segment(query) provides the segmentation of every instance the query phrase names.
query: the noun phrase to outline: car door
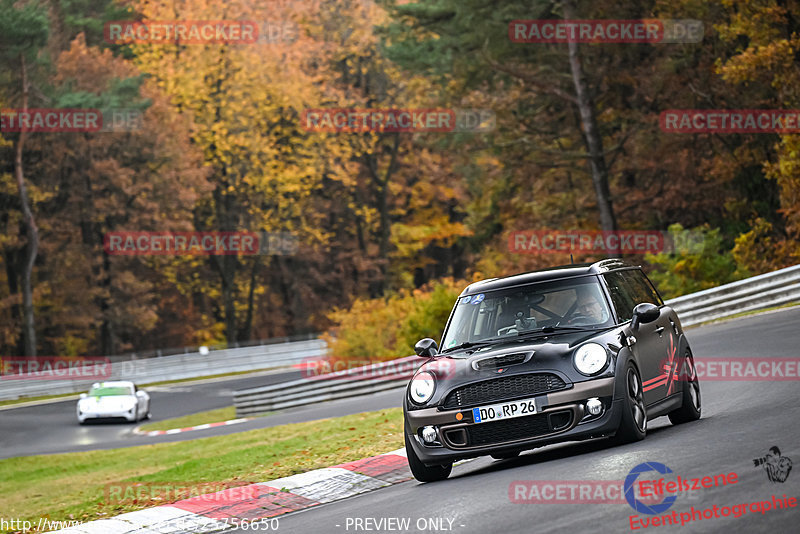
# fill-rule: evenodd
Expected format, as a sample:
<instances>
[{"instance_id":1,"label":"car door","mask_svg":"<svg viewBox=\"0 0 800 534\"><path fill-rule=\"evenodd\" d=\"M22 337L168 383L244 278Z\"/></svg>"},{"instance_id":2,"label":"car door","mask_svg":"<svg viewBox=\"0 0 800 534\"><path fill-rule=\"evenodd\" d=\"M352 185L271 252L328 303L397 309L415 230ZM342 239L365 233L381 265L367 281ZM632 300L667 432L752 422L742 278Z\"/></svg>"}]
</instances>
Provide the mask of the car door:
<instances>
[{"instance_id":1,"label":"car door","mask_svg":"<svg viewBox=\"0 0 800 534\"><path fill-rule=\"evenodd\" d=\"M665 304L648 278L640 270L636 270L631 282L637 285L637 291L641 298L645 298L650 302L659 306L660 316L656 322L656 331L662 341L662 348L663 352L658 359L658 363L661 373L661 380L652 384L655 390L662 394L662 398L675 394L680 390L674 376L680 363L678 359L681 355L677 353L680 333L676 323L676 317L673 309Z\"/></svg>"},{"instance_id":2,"label":"car door","mask_svg":"<svg viewBox=\"0 0 800 534\"><path fill-rule=\"evenodd\" d=\"M669 314L655 292L647 291L649 284L638 269L610 272L604 275L620 322L631 320L633 307L641 303L651 303L659 306L659 318L652 322L640 324L634 332L628 326L626 333L637 341L631 346L631 350L639 367L642 382L645 404L650 405L664 398L666 390L665 383L664 364L667 354L667 337L672 331L667 329L669 325ZM647 285L642 285L643 280Z\"/></svg>"},{"instance_id":3,"label":"car door","mask_svg":"<svg viewBox=\"0 0 800 534\"><path fill-rule=\"evenodd\" d=\"M640 332L646 332L649 337L642 352L647 351L641 356L647 359L645 364L651 374L648 379L643 376L643 388L646 402L651 403L662 399L674 392L674 387L669 365L674 358L677 341L673 336L674 330L670 318L671 313L669 308L665 306L650 282L639 269L626 271L625 281L630 286L633 297L638 303L646 302L659 306L659 317L654 321L640 327Z\"/></svg>"}]
</instances>

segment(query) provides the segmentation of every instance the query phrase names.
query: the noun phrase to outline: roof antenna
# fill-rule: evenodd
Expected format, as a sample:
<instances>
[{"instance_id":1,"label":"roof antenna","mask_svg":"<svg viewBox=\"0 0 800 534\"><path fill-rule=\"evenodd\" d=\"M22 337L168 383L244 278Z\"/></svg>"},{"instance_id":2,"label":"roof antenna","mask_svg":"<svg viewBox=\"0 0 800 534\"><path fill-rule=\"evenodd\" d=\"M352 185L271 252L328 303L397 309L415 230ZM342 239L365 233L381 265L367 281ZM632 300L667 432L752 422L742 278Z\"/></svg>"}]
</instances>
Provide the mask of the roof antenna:
<instances>
[{"instance_id":1,"label":"roof antenna","mask_svg":"<svg viewBox=\"0 0 800 534\"><path fill-rule=\"evenodd\" d=\"M571 265L574 265L574 262L572 252L570 255Z\"/></svg>"}]
</instances>

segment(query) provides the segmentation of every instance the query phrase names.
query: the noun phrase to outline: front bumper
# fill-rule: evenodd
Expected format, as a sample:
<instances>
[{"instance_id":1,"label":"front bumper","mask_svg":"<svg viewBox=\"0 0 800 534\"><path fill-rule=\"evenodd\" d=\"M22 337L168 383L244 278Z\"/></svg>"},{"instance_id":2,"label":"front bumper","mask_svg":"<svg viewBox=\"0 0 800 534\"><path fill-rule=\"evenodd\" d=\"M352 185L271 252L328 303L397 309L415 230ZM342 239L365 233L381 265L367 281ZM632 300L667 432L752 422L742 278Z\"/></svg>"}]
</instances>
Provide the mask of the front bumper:
<instances>
[{"instance_id":1,"label":"front bumper","mask_svg":"<svg viewBox=\"0 0 800 534\"><path fill-rule=\"evenodd\" d=\"M81 422L89 420L102 419L125 419L129 421L133 421L136 419L137 411L135 407L131 410L102 411L84 412L78 414L78 418Z\"/></svg>"},{"instance_id":2,"label":"front bumper","mask_svg":"<svg viewBox=\"0 0 800 534\"><path fill-rule=\"evenodd\" d=\"M405 410L406 430L415 453L424 464L433 465L455 460L493 454L525 450L563 441L576 441L614 434L619 426L622 400L613 400L615 377L609 377L574 383L572 388L534 397L536 405L536 415L476 424L472 422L471 408L440 410L436 407L417 410ZM603 412L597 416L588 416L584 403L591 398L599 398L603 404ZM437 441L434 445L425 444L420 437L420 430L426 426L434 426L437 431Z\"/></svg>"}]
</instances>

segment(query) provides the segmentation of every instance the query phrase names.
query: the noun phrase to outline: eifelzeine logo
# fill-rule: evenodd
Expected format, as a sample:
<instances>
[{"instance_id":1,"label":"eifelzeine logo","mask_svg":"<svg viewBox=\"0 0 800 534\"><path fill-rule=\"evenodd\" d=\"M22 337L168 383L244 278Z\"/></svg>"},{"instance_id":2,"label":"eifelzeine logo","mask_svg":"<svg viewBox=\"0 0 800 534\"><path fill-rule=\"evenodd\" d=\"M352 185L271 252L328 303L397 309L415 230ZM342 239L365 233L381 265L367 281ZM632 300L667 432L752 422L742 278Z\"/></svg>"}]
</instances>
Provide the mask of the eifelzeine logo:
<instances>
[{"instance_id":1,"label":"eifelzeine logo","mask_svg":"<svg viewBox=\"0 0 800 534\"><path fill-rule=\"evenodd\" d=\"M781 455L780 449L776 446L772 446L764 457L753 459L754 467L761 467L765 470L769 481L775 483L784 483L787 479L792 468L792 462L790 458Z\"/></svg>"}]
</instances>

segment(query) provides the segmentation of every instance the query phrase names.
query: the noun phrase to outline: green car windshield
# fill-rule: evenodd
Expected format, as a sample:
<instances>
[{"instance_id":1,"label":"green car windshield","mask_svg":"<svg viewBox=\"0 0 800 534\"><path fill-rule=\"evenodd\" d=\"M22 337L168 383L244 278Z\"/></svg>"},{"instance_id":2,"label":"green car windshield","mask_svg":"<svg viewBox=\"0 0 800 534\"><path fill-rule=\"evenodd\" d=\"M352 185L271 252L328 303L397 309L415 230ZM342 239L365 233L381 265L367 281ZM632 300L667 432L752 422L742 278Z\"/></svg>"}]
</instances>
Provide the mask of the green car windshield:
<instances>
[{"instance_id":1,"label":"green car windshield","mask_svg":"<svg viewBox=\"0 0 800 534\"><path fill-rule=\"evenodd\" d=\"M613 324L609 306L597 276L592 275L573 279L536 283L491 291L460 297L442 343L442 350L452 349L466 344L475 344L483 341L513 337L548 328L561 328L590 329L604 327Z\"/></svg>"},{"instance_id":2,"label":"green car windshield","mask_svg":"<svg viewBox=\"0 0 800 534\"><path fill-rule=\"evenodd\" d=\"M120 387L106 387L94 388L89 391L89 396L98 396L96 397L109 396L133 395L131 388L119 386Z\"/></svg>"}]
</instances>

